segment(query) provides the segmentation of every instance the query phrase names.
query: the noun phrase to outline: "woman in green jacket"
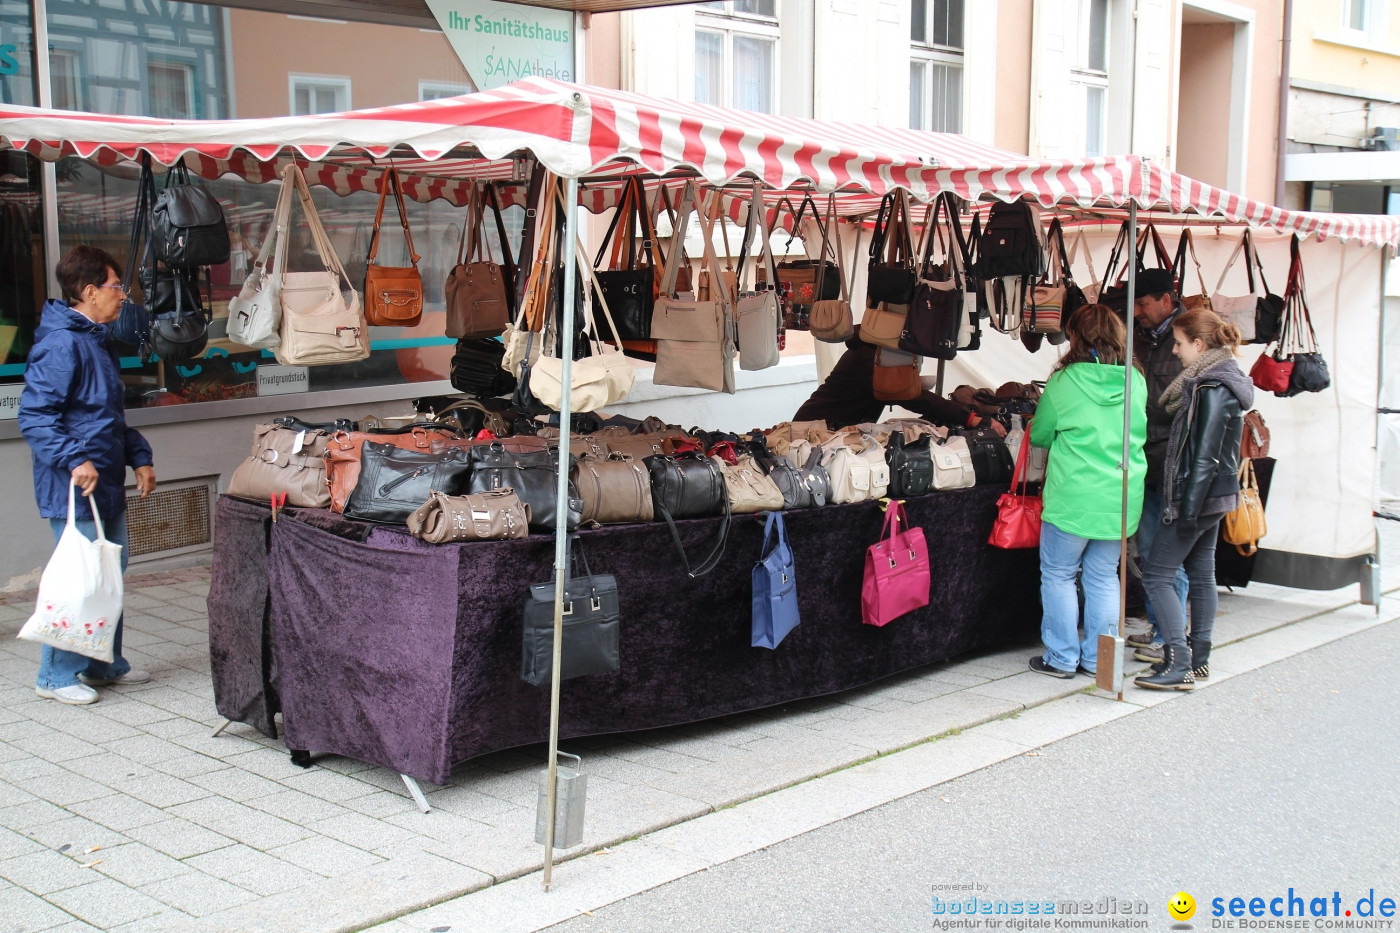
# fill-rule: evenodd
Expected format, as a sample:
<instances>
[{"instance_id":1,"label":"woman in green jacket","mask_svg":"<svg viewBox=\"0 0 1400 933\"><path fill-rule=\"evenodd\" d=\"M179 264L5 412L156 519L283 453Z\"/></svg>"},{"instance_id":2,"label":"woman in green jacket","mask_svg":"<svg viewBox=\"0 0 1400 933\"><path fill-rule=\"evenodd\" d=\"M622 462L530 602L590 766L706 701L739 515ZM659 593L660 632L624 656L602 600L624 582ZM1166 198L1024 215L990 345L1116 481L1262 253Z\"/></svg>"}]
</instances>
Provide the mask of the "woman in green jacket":
<instances>
[{"instance_id":1,"label":"woman in green jacket","mask_svg":"<svg viewBox=\"0 0 1400 933\"><path fill-rule=\"evenodd\" d=\"M1076 309L1066 326L1070 347L1049 379L1030 428L1031 444L1050 450L1044 487L1040 546L1043 654L1030 658L1031 670L1068 679L1078 671L1092 676L1096 672L1098 635L1116 632L1118 597L1117 570L1122 530L1125 326L1121 318L1107 306L1096 304ZM1135 532L1139 521L1146 468L1146 385L1136 368L1132 373L1127 535ZM1084 595L1084 637L1079 638L1079 603L1075 577L1081 572Z\"/></svg>"}]
</instances>

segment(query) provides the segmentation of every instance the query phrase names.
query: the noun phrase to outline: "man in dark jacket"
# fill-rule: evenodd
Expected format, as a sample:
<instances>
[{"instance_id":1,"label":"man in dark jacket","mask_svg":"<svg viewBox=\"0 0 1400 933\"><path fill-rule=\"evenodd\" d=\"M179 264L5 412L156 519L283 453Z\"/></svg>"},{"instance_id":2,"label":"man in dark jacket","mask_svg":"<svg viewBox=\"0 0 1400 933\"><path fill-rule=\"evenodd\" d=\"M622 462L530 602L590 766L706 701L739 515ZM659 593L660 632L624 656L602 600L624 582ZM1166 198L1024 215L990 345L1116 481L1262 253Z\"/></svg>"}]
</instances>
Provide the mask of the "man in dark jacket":
<instances>
[{"instance_id":1,"label":"man in dark jacket","mask_svg":"<svg viewBox=\"0 0 1400 933\"><path fill-rule=\"evenodd\" d=\"M1163 468L1173 417L1162 405L1161 396L1183 370L1182 362L1173 352L1174 341L1172 323L1184 310L1177 297L1171 271L1163 269L1143 269L1137 273L1133 311L1136 324L1133 340L1133 357L1143 371L1147 386L1147 470L1143 502L1143 518L1136 536L1138 553L1145 559L1151 550L1163 509ZM1155 612L1149 598L1146 608L1152 631L1144 636L1129 636L1127 640L1139 661L1159 662L1161 641ZM1178 568L1175 579L1175 591L1184 606L1189 584L1184 570Z\"/></svg>"},{"instance_id":2,"label":"man in dark jacket","mask_svg":"<svg viewBox=\"0 0 1400 933\"><path fill-rule=\"evenodd\" d=\"M32 452L35 493L41 517L49 518L56 541L67 525L69 484L76 485L89 500L76 507L76 525L88 540L97 538L89 503L102 517L106 539L122 547L122 570L127 564L125 483L127 466L134 469L138 491L143 498L156 488L151 447L139 433L125 424L122 386L117 355L109 339L109 324L116 320L127 295L116 260L100 248L85 245L74 248L58 264L56 273L66 301L47 301L28 359L18 418L19 427ZM150 675L133 669L121 653L122 625L119 618L115 632L113 662L107 663L44 645L35 691L41 696L72 705L96 702L95 685L145 683Z\"/></svg>"},{"instance_id":3,"label":"man in dark jacket","mask_svg":"<svg viewBox=\"0 0 1400 933\"><path fill-rule=\"evenodd\" d=\"M846 341L847 349L826 379L793 416L794 421L825 420L830 428L836 429L854 424L878 421L887 406L893 404L903 407L936 424L954 428L975 427L981 423L982 418L969 407L952 401L926 390L913 400L890 403L875 398L873 387L876 347L860 340L858 326L856 334Z\"/></svg>"}]
</instances>

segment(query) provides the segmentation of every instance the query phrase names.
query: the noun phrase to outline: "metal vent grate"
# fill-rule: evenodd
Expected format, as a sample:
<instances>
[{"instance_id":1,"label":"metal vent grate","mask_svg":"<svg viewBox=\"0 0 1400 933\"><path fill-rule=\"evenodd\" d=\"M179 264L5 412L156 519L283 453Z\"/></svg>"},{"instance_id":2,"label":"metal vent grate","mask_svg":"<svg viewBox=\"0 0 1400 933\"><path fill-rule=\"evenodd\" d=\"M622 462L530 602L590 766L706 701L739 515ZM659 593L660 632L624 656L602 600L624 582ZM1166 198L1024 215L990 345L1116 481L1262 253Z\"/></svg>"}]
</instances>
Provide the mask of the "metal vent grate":
<instances>
[{"instance_id":1,"label":"metal vent grate","mask_svg":"<svg viewBox=\"0 0 1400 933\"><path fill-rule=\"evenodd\" d=\"M130 494L127 499L127 516L130 559L160 557L209 547L212 540L211 507L213 485L208 482L178 484L160 488L145 499Z\"/></svg>"}]
</instances>

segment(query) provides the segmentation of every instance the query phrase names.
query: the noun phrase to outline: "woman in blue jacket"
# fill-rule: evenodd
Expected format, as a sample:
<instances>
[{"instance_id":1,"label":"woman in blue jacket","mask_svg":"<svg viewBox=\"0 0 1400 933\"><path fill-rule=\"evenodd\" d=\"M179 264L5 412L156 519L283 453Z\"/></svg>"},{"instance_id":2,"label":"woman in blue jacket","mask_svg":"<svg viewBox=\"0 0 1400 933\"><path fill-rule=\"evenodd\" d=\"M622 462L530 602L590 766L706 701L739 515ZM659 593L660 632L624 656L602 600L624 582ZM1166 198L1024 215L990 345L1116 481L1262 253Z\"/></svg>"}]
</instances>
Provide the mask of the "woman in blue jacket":
<instances>
[{"instance_id":1,"label":"woman in blue jacket","mask_svg":"<svg viewBox=\"0 0 1400 933\"><path fill-rule=\"evenodd\" d=\"M103 250L83 244L61 258L56 273L65 301L46 301L27 364L18 417L21 433L31 448L36 499L41 517L49 519L56 541L66 526L69 483L78 486L102 517L107 539L121 546L123 571L127 564L125 500L126 468L133 467L139 494L144 498L156 487L151 448L142 436L126 425L118 359L110 341L108 325L116 320L127 295L116 260ZM114 661L107 663L44 645L36 686L37 695L69 704L85 704L97 701L96 685L146 683L150 675L133 669L121 653L122 624L119 618L114 639ZM95 526L84 503L76 515L78 528L90 541L96 537Z\"/></svg>"}]
</instances>

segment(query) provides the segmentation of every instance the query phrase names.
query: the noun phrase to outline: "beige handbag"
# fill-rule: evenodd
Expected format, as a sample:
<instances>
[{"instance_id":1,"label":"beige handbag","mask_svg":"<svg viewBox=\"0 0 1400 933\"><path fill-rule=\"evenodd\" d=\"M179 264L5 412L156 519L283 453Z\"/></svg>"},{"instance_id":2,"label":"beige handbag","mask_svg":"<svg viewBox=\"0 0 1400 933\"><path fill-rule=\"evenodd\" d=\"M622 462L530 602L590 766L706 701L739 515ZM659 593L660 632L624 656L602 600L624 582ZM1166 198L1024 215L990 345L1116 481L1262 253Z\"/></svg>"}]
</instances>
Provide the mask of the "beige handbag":
<instances>
[{"instance_id":1,"label":"beige handbag","mask_svg":"<svg viewBox=\"0 0 1400 933\"><path fill-rule=\"evenodd\" d=\"M279 265L273 273L280 277L281 325L278 345L273 352L281 365L330 365L367 359L370 351L368 327L361 307L360 296L352 286L319 218L300 168L293 162L283 169L284 182L289 174L302 203L314 243L323 265L323 272L287 272Z\"/></svg>"},{"instance_id":2,"label":"beige handbag","mask_svg":"<svg viewBox=\"0 0 1400 933\"><path fill-rule=\"evenodd\" d=\"M1221 273L1214 293L1211 298L1212 310L1224 320L1235 325L1240 330L1243 342L1248 343L1254 341L1256 334L1256 316L1259 300L1266 293L1255 284L1254 266L1257 262L1250 237L1246 234L1240 239ZM1230 271L1242 252L1244 253L1249 293L1242 296L1229 296L1222 294L1221 290Z\"/></svg>"},{"instance_id":3,"label":"beige handbag","mask_svg":"<svg viewBox=\"0 0 1400 933\"><path fill-rule=\"evenodd\" d=\"M848 503L861 502L870 499L870 465L861 455L846 444L844 435L839 435L822 445L823 452L822 465L827 470L831 484L831 503Z\"/></svg>"},{"instance_id":4,"label":"beige handbag","mask_svg":"<svg viewBox=\"0 0 1400 933\"><path fill-rule=\"evenodd\" d=\"M931 444L930 451L934 469L933 488L940 490L966 488L975 485L975 474L970 451L966 439L960 436L953 436Z\"/></svg>"},{"instance_id":5,"label":"beige handbag","mask_svg":"<svg viewBox=\"0 0 1400 933\"><path fill-rule=\"evenodd\" d=\"M865 463L869 471L869 497L875 500L886 496L890 480L890 472L884 449L872 436L864 436L864 449L857 452L857 456Z\"/></svg>"},{"instance_id":6,"label":"beige handbag","mask_svg":"<svg viewBox=\"0 0 1400 933\"><path fill-rule=\"evenodd\" d=\"M273 423L256 425L251 454L232 474L226 492L231 496L266 503L273 494L287 493L286 505L313 508L326 508L330 506L330 494L326 479L325 452L330 433L323 430L303 430Z\"/></svg>"},{"instance_id":7,"label":"beige handbag","mask_svg":"<svg viewBox=\"0 0 1400 933\"><path fill-rule=\"evenodd\" d=\"M510 322L508 295L509 282L506 270L490 259L483 227L485 206L488 198L495 213L498 229L503 231L504 227L495 198L494 188L489 183L473 187L473 198L462 232L458 262L449 273L444 286L446 312L445 335L457 338L498 337ZM501 241L509 262L507 241L503 235Z\"/></svg>"},{"instance_id":8,"label":"beige handbag","mask_svg":"<svg viewBox=\"0 0 1400 933\"><path fill-rule=\"evenodd\" d=\"M844 250L841 244L835 209L836 196L833 192L829 199L826 223L826 231L835 233L832 245L836 258L841 287L840 299L820 300L813 302L809 318L810 331L815 339L835 343L843 343L854 334L853 314L850 303L849 281L844 264ZM857 235L854 254L859 255L863 227L857 224Z\"/></svg>"},{"instance_id":9,"label":"beige handbag","mask_svg":"<svg viewBox=\"0 0 1400 933\"><path fill-rule=\"evenodd\" d=\"M642 463L625 454L615 453L603 459L586 456L579 459L574 480L583 503L582 522L608 524L652 521L654 517L649 472Z\"/></svg>"},{"instance_id":10,"label":"beige handbag","mask_svg":"<svg viewBox=\"0 0 1400 933\"><path fill-rule=\"evenodd\" d=\"M1258 551L1258 541L1267 535L1267 521L1251 458L1243 459L1239 473L1240 486L1239 503L1235 510L1226 514L1223 520L1223 538L1228 543L1236 545L1237 551L1243 556L1252 556Z\"/></svg>"},{"instance_id":11,"label":"beige handbag","mask_svg":"<svg viewBox=\"0 0 1400 933\"><path fill-rule=\"evenodd\" d=\"M743 514L782 509L784 502L782 493L775 481L759 468L751 455L739 456L737 465L731 466L719 458L710 458L720 467L729 499L731 514Z\"/></svg>"},{"instance_id":12,"label":"beige handbag","mask_svg":"<svg viewBox=\"0 0 1400 933\"><path fill-rule=\"evenodd\" d=\"M505 487L459 497L434 491L428 501L409 515L406 522L410 534L427 542L437 544L460 541L512 539L527 537L530 514L530 506L520 501L513 489Z\"/></svg>"},{"instance_id":13,"label":"beige handbag","mask_svg":"<svg viewBox=\"0 0 1400 933\"><path fill-rule=\"evenodd\" d=\"M761 245L760 254L764 266L766 287L759 283L756 267L754 275L754 292L741 297L735 307L735 314L740 368L749 372L777 366L780 361L778 334L780 307L776 290L778 278L772 252L763 199L762 184L755 180L749 209L747 243L755 232ZM747 256L740 256L740 278Z\"/></svg>"},{"instance_id":14,"label":"beige handbag","mask_svg":"<svg viewBox=\"0 0 1400 933\"><path fill-rule=\"evenodd\" d=\"M675 297L674 287L681 255L679 244L683 240L694 192L688 184L682 199L674 236L661 287L661 296L654 302L651 335L657 342L656 366L653 375L653 384L703 388L734 393L733 372L734 340L728 301L722 290L718 301L685 301ZM715 278L719 277L718 263L711 240L712 222L706 215L716 212L721 194L714 192L709 212L702 206L698 212L704 246L703 256Z\"/></svg>"}]
</instances>

